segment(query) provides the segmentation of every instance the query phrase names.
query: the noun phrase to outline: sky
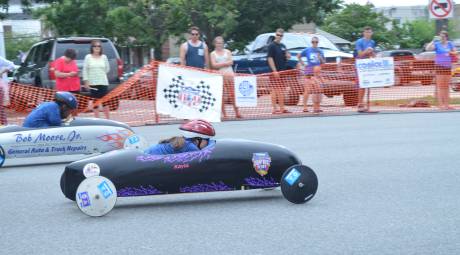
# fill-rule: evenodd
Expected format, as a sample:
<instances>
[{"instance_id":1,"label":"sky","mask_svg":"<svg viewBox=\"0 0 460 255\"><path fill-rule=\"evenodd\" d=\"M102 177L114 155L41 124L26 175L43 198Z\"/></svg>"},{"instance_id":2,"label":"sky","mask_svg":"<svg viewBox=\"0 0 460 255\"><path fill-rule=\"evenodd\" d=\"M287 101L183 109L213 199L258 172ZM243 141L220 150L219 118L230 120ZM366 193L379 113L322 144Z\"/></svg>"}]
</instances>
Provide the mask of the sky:
<instances>
[{"instance_id":1,"label":"sky","mask_svg":"<svg viewBox=\"0 0 460 255\"><path fill-rule=\"evenodd\" d=\"M423 5L428 5L429 0L379 0L368 0L377 7L396 6L404 6ZM369 1L367 0L344 0L343 2L347 4L352 3L365 4Z\"/></svg>"}]
</instances>

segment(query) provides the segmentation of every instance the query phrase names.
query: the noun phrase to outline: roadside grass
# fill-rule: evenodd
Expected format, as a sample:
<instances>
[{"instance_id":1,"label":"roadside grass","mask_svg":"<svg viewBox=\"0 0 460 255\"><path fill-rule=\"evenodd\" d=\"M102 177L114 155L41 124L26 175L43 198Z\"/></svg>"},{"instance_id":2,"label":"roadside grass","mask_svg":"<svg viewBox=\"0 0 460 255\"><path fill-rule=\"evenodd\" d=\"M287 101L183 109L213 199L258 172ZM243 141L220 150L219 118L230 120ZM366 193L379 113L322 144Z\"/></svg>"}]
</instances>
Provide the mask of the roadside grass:
<instances>
[{"instance_id":1,"label":"roadside grass","mask_svg":"<svg viewBox=\"0 0 460 255\"><path fill-rule=\"evenodd\" d=\"M429 103L429 105L433 106L437 105L437 100L432 96L426 96L424 97L420 97L403 99L387 100L373 100L371 101L371 105L376 106L396 106L394 107L403 106L407 106L411 104L411 102L418 101L424 101ZM450 98L450 104L455 105L456 105L460 104L460 98Z\"/></svg>"}]
</instances>

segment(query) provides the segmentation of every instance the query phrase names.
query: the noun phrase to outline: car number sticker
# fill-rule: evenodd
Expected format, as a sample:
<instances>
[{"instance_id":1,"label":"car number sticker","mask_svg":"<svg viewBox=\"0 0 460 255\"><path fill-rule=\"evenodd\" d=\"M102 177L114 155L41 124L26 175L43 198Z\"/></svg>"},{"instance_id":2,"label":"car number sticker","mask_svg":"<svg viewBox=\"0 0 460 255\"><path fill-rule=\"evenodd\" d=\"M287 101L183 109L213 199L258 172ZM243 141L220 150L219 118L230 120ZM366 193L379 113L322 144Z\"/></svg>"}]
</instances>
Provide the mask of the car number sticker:
<instances>
[{"instance_id":1,"label":"car number sticker","mask_svg":"<svg viewBox=\"0 0 460 255\"><path fill-rule=\"evenodd\" d=\"M140 138L138 136L134 135L130 137L129 136L128 140L130 144L135 144L140 142Z\"/></svg>"},{"instance_id":2,"label":"car number sticker","mask_svg":"<svg viewBox=\"0 0 460 255\"><path fill-rule=\"evenodd\" d=\"M288 175L284 178L287 183L292 186L298 179L300 176L301 175L299 171L298 170L294 168L295 169L292 169Z\"/></svg>"},{"instance_id":3,"label":"car number sticker","mask_svg":"<svg viewBox=\"0 0 460 255\"><path fill-rule=\"evenodd\" d=\"M98 188L105 199L106 199L112 195L113 193L112 189L110 187L106 181L101 182L98 186Z\"/></svg>"},{"instance_id":4,"label":"car number sticker","mask_svg":"<svg viewBox=\"0 0 460 255\"><path fill-rule=\"evenodd\" d=\"M97 164L93 163L89 163L85 165L83 169L83 173L86 178L93 177L91 176L96 176L100 175L100 168Z\"/></svg>"},{"instance_id":5,"label":"car number sticker","mask_svg":"<svg viewBox=\"0 0 460 255\"><path fill-rule=\"evenodd\" d=\"M90 198L88 192L84 191L85 192L78 193L78 197L81 202L80 201L80 205L82 208L87 207L91 205Z\"/></svg>"}]
</instances>

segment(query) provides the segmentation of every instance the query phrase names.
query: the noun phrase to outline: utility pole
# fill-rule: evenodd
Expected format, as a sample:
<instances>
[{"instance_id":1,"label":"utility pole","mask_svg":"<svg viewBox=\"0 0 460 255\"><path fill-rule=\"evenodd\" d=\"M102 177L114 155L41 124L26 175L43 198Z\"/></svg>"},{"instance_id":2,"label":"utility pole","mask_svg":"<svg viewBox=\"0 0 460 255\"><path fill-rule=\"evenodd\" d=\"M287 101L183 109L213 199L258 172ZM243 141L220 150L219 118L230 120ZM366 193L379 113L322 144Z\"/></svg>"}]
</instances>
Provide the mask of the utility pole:
<instances>
[{"instance_id":1,"label":"utility pole","mask_svg":"<svg viewBox=\"0 0 460 255\"><path fill-rule=\"evenodd\" d=\"M444 30L446 31L448 30L448 26L449 20L447 19L437 19L435 23L436 25L436 35L439 35L440 32Z\"/></svg>"},{"instance_id":2,"label":"utility pole","mask_svg":"<svg viewBox=\"0 0 460 255\"><path fill-rule=\"evenodd\" d=\"M0 56L4 58L6 58L5 47L4 32L3 25L3 21L0 20Z\"/></svg>"}]
</instances>

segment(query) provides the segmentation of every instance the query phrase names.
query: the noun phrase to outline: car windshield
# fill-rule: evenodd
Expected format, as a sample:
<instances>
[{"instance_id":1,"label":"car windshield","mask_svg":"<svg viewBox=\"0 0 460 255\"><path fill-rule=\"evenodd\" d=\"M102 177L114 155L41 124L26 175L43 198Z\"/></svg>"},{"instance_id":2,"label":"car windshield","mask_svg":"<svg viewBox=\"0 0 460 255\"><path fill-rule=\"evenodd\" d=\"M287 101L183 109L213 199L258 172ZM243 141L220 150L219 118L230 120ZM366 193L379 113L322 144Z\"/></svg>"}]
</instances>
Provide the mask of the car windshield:
<instances>
[{"instance_id":1,"label":"car windshield","mask_svg":"<svg viewBox=\"0 0 460 255\"><path fill-rule=\"evenodd\" d=\"M90 53L90 41L80 41L70 40L68 41L58 41L57 44L55 57L56 59L64 55L65 50L69 48L71 48L75 50L77 54L76 59L78 60L82 60L84 59L86 55ZM105 54L109 60L110 59L116 58L115 54L113 49L108 41L102 41L103 50L103 54Z\"/></svg>"},{"instance_id":2,"label":"car windshield","mask_svg":"<svg viewBox=\"0 0 460 255\"><path fill-rule=\"evenodd\" d=\"M326 49L338 50L338 49L333 43L323 36L319 35L303 34L297 34L285 33L285 34L281 42L286 45L287 49L300 49L308 47L311 47L311 41L314 36L318 37L319 41L318 47Z\"/></svg>"},{"instance_id":3,"label":"car windshield","mask_svg":"<svg viewBox=\"0 0 460 255\"><path fill-rule=\"evenodd\" d=\"M329 40L326 37L319 35L295 33L285 33L281 42L286 46L288 50L294 50L303 49L307 47L311 47L311 41L314 36L318 37L319 41L318 47L325 49L329 49L339 51L339 49ZM248 47L253 47L253 52L262 52L266 51L267 46L272 40L275 34L265 34L258 37L255 42L251 43Z\"/></svg>"}]
</instances>

